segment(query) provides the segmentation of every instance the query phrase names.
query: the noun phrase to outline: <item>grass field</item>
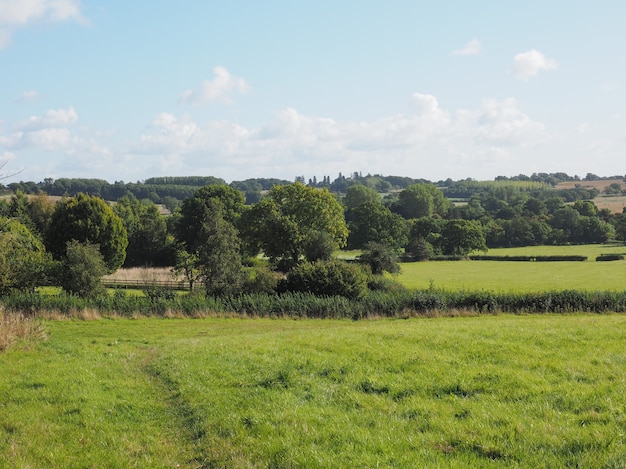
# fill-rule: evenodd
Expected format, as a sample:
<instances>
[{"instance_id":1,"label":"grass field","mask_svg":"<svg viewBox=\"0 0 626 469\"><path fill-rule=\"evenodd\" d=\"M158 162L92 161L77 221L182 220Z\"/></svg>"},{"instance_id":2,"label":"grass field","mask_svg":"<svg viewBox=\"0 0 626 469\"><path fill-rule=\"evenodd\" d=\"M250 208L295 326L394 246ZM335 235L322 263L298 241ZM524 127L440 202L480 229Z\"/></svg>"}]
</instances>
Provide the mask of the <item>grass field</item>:
<instances>
[{"instance_id":1,"label":"grass field","mask_svg":"<svg viewBox=\"0 0 626 469\"><path fill-rule=\"evenodd\" d=\"M587 262L513 262L491 261L443 261L403 263L397 279L408 288L426 289L432 286L449 290L482 290L500 292L508 291L517 292L531 292L573 289L591 291L601 291L605 290L620 291L626 290L626 261L595 262L595 258L601 254L626 254L626 245L582 245L580 246L538 246L489 250L488 255L515 256L581 255L589 257Z\"/></svg>"},{"instance_id":2,"label":"grass field","mask_svg":"<svg viewBox=\"0 0 626 469\"><path fill-rule=\"evenodd\" d=\"M139 320L61 321L44 323L50 336L46 341L0 354L0 468L237 467L586 467L625 467L626 397L625 316L556 316L488 316L472 318L366 321L216 320Z\"/></svg>"}]
</instances>

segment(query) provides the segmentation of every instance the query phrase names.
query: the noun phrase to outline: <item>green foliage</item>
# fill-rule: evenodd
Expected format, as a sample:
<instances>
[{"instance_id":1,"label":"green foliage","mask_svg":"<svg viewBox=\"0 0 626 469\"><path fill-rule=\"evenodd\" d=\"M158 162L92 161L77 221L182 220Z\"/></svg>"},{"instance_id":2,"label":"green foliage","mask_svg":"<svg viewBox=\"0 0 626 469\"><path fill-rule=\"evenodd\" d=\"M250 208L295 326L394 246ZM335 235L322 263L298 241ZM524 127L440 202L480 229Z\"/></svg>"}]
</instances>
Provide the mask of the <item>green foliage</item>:
<instances>
[{"instance_id":1,"label":"green foliage","mask_svg":"<svg viewBox=\"0 0 626 469\"><path fill-rule=\"evenodd\" d=\"M400 272L400 267L398 263L398 257L395 252L385 245L380 243L370 242L365 245L363 253L358 258L359 262L368 266L374 275L381 275L385 272L393 274Z\"/></svg>"},{"instance_id":2,"label":"green foliage","mask_svg":"<svg viewBox=\"0 0 626 469\"><path fill-rule=\"evenodd\" d=\"M399 199L396 205L392 207L394 211L400 214L407 219L411 219L425 217L430 217L434 214L444 216L448 211L451 205L449 201L437 187L432 184L413 184L402 191L399 195Z\"/></svg>"},{"instance_id":3,"label":"green foliage","mask_svg":"<svg viewBox=\"0 0 626 469\"><path fill-rule=\"evenodd\" d=\"M279 283L282 278L282 274L272 271L268 266L260 265L247 270L242 290L246 293L256 294L260 293L265 294L272 294L276 292Z\"/></svg>"},{"instance_id":4,"label":"green foliage","mask_svg":"<svg viewBox=\"0 0 626 469\"><path fill-rule=\"evenodd\" d=\"M196 191L193 197L184 200L181 209L181 215L177 222L176 231L177 239L185 245L188 252L196 251L200 243L204 223L214 215L214 202L219 201L222 219L235 226L244 209L244 197L242 192L224 184L217 184L204 187Z\"/></svg>"},{"instance_id":5,"label":"green foliage","mask_svg":"<svg viewBox=\"0 0 626 469\"><path fill-rule=\"evenodd\" d=\"M118 200L113 208L116 214L121 218L128 235L128 246L126 252L125 267L150 265L157 266L171 265L173 256L170 239L167 232L167 226L165 220L154 203L143 203L132 196L125 196Z\"/></svg>"},{"instance_id":6,"label":"green foliage","mask_svg":"<svg viewBox=\"0 0 626 469\"><path fill-rule=\"evenodd\" d=\"M107 267L98 246L91 244L84 244L72 239L66 244L66 253L59 266L57 280L59 285L67 292L78 296L82 298L93 298L101 295L105 293L105 289L102 283L102 278L107 272Z\"/></svg>"},{"instance_id":7,"label":"green foliage","mask_svg":"<svg viewBox=\"0 0 626 469\"><path fill-rule=\"evenodd\" d=\"M284 290L296 292L308 292L320 296L342 296L348 298L355 299L364 295L367 287L367 274L357 265L338 260L330 260L328 261L305 262L293 268L288 274L283 286Z\"/></svg>"},{"instance_id":8,"label":"green foliage","mask_svg":"<svg viewBox=\"0 0 626 469\"><path fill-rule=\"evenodd\" d=\"M351 186L346 189L346 193L343 201L347 211L349 212L364 203L381 203L379 194L375 189L361 184L357 184Z\"/></svg>"},{"instance_id":9,"label":"green foliage","mask_svg":"<svg viewBox=\"0 0 626 469\"><path fill-rule=\"evenodd\" d=\"M56 260L65 257L67 241L98 245L109 273L113 272L123 265L126 255L126 249L128 245L128 236L121 219L105 201L100 198L83 194L80 194L57 204L45 236L45 245Z\"/></svg>"},{"instance_id":10,"label":"green foliage","mask_svg":"<svg viewBox=\"0 0 626 469\"><path fill-rule=\"evenodd\" d=\"M15 219L0 218L0 296L14 289L21 290L31 290L44 283L51 265L51 257L46 253L42 243L27 227Z\"/></svg>"},{"instance_id":11,"label":"green foliage","mask_svg":"<svg viewBox=\"0 0 626 469\"><path fill-rule=\"evenodd\" d=\"M239 226L248 250L252 255L261 250L276 264L285 260L287 266L296 265L304 255L313 253L313 258L318 257L318 250L306 249L322 236L325 244L332 243L333 251L346 245L347 231L342 206L332 194L325 189L315 189L299 183L273 187L269 192L268 196L243 214Z\"/></svg>"},{"instance_id":12,"label":"green foliage","mask_svg":"<svg viewBox=\"0 0 626 469\"><path fill-rule=\"evenodd\" d=\"M219 296L230 295L240 291L243 281L241 251L240 243L236 230L233 225L223 218L222 203L216 199L211 199L206 207L205 218L200 228L194 254L197 256L196 265L198 272L198 278L203 284L207 295Z\"/></svg>"},{"instance_id":13,"label":"green foliage","mask_svg":"<svg viewBox=\"0 0 626 469\"><path fill-rule=\"evenodd\" d=\"M352 210L351 215L352 220L349 225L348 249L361 249L368 243L373 242L385 245L394 250L398 250L407 243L409 229L406 220L396 213L392 213L390 209L384 206L379 202L365 202Z\"/></svg>"},{"instance_id":14,"label":"green foliage","mask_svg":"<svg viewBox=\"0 0 626 469\"><path fill-rule=\"evenodd\" d=\"M487 247L485 242L485 238L481 225L473 221L465 220L450 220L446 222L441 234L441 249L444 255L465 255L472 251L477 250L487 251Z\"/></svg>"}]
</instances>

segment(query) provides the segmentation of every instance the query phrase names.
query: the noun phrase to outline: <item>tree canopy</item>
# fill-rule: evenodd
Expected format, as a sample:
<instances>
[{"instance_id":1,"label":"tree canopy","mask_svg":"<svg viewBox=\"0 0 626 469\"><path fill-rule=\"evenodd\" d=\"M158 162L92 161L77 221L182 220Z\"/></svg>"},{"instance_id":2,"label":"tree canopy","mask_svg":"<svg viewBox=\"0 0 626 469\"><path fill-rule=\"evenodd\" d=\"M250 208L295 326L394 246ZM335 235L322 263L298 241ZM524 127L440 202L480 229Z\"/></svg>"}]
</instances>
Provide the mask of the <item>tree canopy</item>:
<instances>
[{"instance_id":1,"label":"tree canopy","mask_svg":"<svg viewBox=\"0 0 626 469\"><path fill-rule=\"evenodd\" d=\"M316 252L309 248L315 239L328 243L336 249L345 246L348 233L343 212L343 208L336 198L326 189L315 189L298 182L293 184L273 187L266 197L244 214L240 226L250 251L261 250L275 262L282 260L294 265L309 252Z\"/></svg>"},{"instance_id":2,"label":"tree canopy","mask_svg":"<svg viewBox=\"0 0 626 469\"><path fill-rule=\"evenodd\" d=\"M98 245L100 251L109 272L113 272L123 265L126 255L126 249L128 245L128 236L121 219L105 201L97 197L79 193L77 196L63 200L56 207L45 235L45 242L46 246L55 259L62 259L65 255L67 242L74 240L81 243Z\"/></svg>"}]
</instances>

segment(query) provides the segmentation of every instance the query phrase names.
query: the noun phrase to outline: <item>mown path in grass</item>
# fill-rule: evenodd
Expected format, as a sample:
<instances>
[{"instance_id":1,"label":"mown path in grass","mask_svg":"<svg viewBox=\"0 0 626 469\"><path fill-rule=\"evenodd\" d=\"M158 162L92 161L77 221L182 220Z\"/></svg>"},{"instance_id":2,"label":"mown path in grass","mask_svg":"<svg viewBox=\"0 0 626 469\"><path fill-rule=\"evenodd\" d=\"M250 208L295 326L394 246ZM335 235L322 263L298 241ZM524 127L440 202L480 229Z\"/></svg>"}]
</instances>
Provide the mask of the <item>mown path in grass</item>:
<instances>
[{"instance_id":1,"label":"mown path in grass","mask_svg":"<svg viewBox=\"0 0 626 469\"><path fill-rule=\"evenodd\" d=\"M49 339L28 349L16 348L0 355L0 467L498 467L623 467L626 462L626 392L625 315L502 316L374 321L197 319L155 319L46 322Z\"/></svg>"}]
</instances>

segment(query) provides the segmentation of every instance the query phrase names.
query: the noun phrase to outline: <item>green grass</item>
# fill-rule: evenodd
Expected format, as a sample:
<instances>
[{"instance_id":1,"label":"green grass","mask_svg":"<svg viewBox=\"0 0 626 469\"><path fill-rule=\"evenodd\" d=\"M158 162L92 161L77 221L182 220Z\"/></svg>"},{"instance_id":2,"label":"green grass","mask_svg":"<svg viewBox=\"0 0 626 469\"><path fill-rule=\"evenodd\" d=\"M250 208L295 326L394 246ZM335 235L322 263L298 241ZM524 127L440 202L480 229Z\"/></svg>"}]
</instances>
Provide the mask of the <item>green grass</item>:
<instances>
[{"instance_id":1,"label":"green grass","mask_svg":"<svg viewBox=\"0 0 626 469\"><path fill-rule=\"evenodd\" d=\"M0 355L0 467L185 467L625 467L626 451L624 443L626 396L622 389L626 378L626 317L618 315L490 316L472 318L360 321L203 319L199 320L119 320L46 322L50 339L28 349L13 349Z\"/></svg>"},{"instance_id":2,"label":"green grass","mask_svg":"<svg viewBox=\"0 0 626 469\"><path fill-rule=\"evenodd\" d=\"M626 261L594 262L599 254L626 253L626 245L582 245L580 246L539 246L518 248L492 249L488 250L488 255L521 256L580 255L589 257L587 262L520 262L486 261L440 261L405 263L401 264L401 272L396 279L408 288L426 289L432 286L446 290L461 291L527 292L540 292L573 289L587 291L626 291Z\"/></svg>"}]
</instances>

